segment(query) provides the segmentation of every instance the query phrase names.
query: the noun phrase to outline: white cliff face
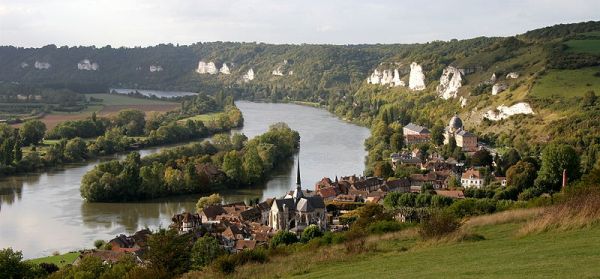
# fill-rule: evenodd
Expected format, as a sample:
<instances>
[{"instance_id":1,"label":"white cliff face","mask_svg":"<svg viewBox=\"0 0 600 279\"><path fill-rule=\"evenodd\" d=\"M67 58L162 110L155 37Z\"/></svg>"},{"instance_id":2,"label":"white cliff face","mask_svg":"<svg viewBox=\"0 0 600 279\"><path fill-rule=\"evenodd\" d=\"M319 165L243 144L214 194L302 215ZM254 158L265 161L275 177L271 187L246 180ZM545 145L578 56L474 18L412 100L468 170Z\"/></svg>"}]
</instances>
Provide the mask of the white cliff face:
<instances>
[{"instance_id":1,"label":"white cliff face","mask_svg":"<svg viewBox=\"0 0 600 279\"><path fill-rule=\"evenodd\" d=\"M78 71L79 70L94 71L98 70L99 66L96 62L92 63L89 59L85 59L81 61L77 64Z\"/></svg>"},{"instance_id":2,"label":"white cliff face","mask_svg":"<svg viewBox=\"0 0 600 279\"><path fill-rule=\"evenodd\" d=\"M416 63L416 62L412 62L410 66L411 69L409 77L409 87L411 90L415 90L419 91L425 89L425 75L424 75L422 70L422 66Z\"/></svg>"},{"instance_id":3,"label":"white cliff face","mask_svg":"<svg viewBox=\"0 0 600 279\"><path fill-rule=\"evenodd\" d=\"M515 72L511 72L506 75L506 79L517 79L519 76L519 74Z\"/></svg>"},{"instance_id":4,"label":"white cliff face","mask_svg":"<svg viewBox=\"0 0 600 279\"><path fill-rule=\"evenodd\" d=\"M293 70L289 70L291 71L288 71L288 75L291 76L294 74Z\"/></svg>"},{"instance_id":5,"label":"white cliff face","mask_svg":"<svg viewBox=\"0 0 600 279\"><path fill-rule=\"evenodd\" d=\"M489 81L490 81L491 84L495 83L497 81L497 77L495 73L493 73Z\"/></svg>"},{"instance_id":6,"label":"white cliff face","mask_svg":"<svg viewBox=\"0 0 600 279\"><path fill-rule=\"evenodd\" d=\"M199 61L198 66L198 67L196 70L197 73L202 74L209 74L214 75L212 74L217 74L218 72L216 65L215 66L214 62L209 62L207 63L203 61Z\"/></svg>"},{"instance_id":7,"label":"white cliff face","mask_svg":"<svg viewBox=\"0 0 600 279\"><path fill-rule=\"evenodd\" d=\"M159 72L163 71L163 70L162 66L158 65L150 65L149 67L149 71L152 72Z\"/></svg>"},{"instance_id":8,"label":"white cliff face","mask_svg":"<svg viewBox=\"0 0 600 279\"><path fill-rule=\"evenodd\" d=\"M390 85L391 87L400 86L405 86L404 82L400 80L400 76L397 69L392 70L388 69L381 71L375 69L371 75L367 79L367 83L371 84Z\"/></svg>"},{"instance_id":9,"label":"white cliff face","mask_svg":"<svg viewBox=\"0 0 600 279\"><path fill-rule=\"evenodd\" d=\"M282 67L280 66L277 67L277 68L272 71L272 75L278 76L282 76L284 75L282 71Z\"/></svg>"},{"instance_id":10,"label":"white cliff face","mask_svg":"<svg viewBox=\"0 0 600 279\"><path fill-rule=\"evenodd\" d=\"M459 99L459 101L462 109L463 108L467 105L467 99L461 96Z\"/></svg>"},{"instance_id":11,"label":"white cliff face","mask_svg":"<svg viewBox=\"0 0 600 279\"><path fill-rule=\"evenodd\" d=\"M506 90L507 88L507 86L505 84L501 83L497 83L492 86L492 95L496 95Z\"/></svg>"},{"instance_id":12,"label":"white cliff face","mask_svg":"<svg viewBox=\"0 0 600 279\"><path fill-rule=\"evenodd\" d=\"M223 63L223 64L219 71L220 73L228 75L230 74L230 70L226 63Z\"/></svg>"},{"instance_id":13,"label":"white cliff face","mask_svg":"<svg viewBox=\"0 0 600 279\"><path fill-rule=\"evenodd\" d=\"M22 62L20 65L21 68L25 68L29 66L29 64L25 62Z\"/></svg>"},{"instance_id":14,"label":"white cliff face","mask_svg":"<svg viewBox=\"0 0 600 279\"><path fill-rule=\"evenodd\" d=\"M508 118L511 116L519 114L535 114L529 104L524 102L521 102L509 107L504 105L498 106L496 110L489 110L485 113L483 117L493 121L497 121Z\"/></svg>"},{"instance_id":15,"label":"white cliff face","mask_svg":"<svg viewBox=\"0 0 600 279\"><path fill-rule=\"evenodd\" d=\"M452 66L447 66L444 70L440 78L440 84L437 88L437 92L441 95L439 96L445 100L456 97L459 89L462 85L462 73L456 68Z\"/></svg>"},{"instance_id":16,"label":"white cliff face","mask_svg":"<svg viewBox=\"0 0 600 279\"><path fill-rule=\"evenodd\" d=\"M35 69L44 70L49 69L51 66L51 64L47 62L45 62L35 61L34 66Z\"/></svg>"},{"instance_id":17,"label":"white cliff face","mask_svg":"<svg viewBox=\"0 0 600 279\"><path fill-rule=\"evenodd\" d=\"M254 79L254 72L252 68L250 69L249 69L247 73L242 77L244 81L244 82L248 82Z\"/></svg>"}]
</instances>

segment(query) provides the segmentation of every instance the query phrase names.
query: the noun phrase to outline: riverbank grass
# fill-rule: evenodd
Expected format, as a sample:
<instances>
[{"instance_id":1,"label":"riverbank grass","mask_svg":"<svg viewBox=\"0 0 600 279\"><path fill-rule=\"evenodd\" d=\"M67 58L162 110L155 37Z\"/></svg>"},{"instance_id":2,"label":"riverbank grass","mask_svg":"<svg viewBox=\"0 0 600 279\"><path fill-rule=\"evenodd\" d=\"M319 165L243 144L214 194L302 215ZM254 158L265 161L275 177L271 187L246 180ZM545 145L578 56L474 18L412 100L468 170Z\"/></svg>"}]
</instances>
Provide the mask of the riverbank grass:
<instances>
[{"instance_id":1,"label":"riverbank grass","mask_svg":"<svg viewBox=\"0 0 600 279\"><path fill-rule=\"evenodd\" d=\"M187 120L200 121L204 122L204 123L215 120L221 117L225 113L221 112L216 112L214 113L210 113L197 115L190 117L185 118L178 120L179 125L180 124L184 124Z\"/></svg>"},{"instance_id":2,"label":"riverbank grass","mask_svg":"<svg viewBox=\"0 0 600 279\"><path fill-rule=\"evenodd\" d=\"M56 265L60 268L68 264L72 264L77 258L80 254L79 252L70 252L61 255L51 256L39 258L28 260L28 262L35 264L48 263L52 263Z\"/></svg>"}]
</instances>

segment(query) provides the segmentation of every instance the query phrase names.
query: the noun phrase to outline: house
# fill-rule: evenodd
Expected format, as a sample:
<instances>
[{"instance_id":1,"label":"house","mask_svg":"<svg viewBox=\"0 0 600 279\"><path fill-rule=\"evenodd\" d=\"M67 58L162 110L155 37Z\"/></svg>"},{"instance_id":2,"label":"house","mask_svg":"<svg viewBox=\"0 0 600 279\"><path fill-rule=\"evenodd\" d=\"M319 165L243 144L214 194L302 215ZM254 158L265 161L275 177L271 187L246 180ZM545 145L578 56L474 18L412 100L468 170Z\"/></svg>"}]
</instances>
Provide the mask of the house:
<instances>
[{"instance_id":1,"label":"house","mask_svg":"<svg viewBox=\"0 0 600 279\"><path fill-rule=\"evenodd\" d=\"M109 250L87 250L80 254L76 260L73 263L74 266L78 266L85 257L96 257L101 259L103 264L113 264L118 262L122 259L127 255L131 255L134 257L137 264L141 264L142 263L141 259L132 253L124 252L120 252Z\"/></svg>"},{"instance_id":2,"label":"house","mask_svg":"<svg viewBox=\"0 0 600 279\"><path fill-rule=\"evenodd\" d=\"M211 221L215 221L217 216L222 215L227 213L223 207L222 205L211 205L203 208L202 210L199 214L201 218L201 222L205 223Z\"/></svg>"},{"instance_id":3,"label":"house","mask_svg":"<svg viewBox=\"0 0 600 279\"><path fill-rule=\"evenodd\" d=\"M471 169L466 170L462 175L461 178L461 183L464 188L469 188L473 187L478 188L478 189L483 187L484 181L484 179L479 170Z\"/></svg>"},{"instance_id":4,"label":"house","mask_svg":"<svg viewBox=\"0 0 600 279\"><path fill-rule=\"evenodd\" d=\"M426 128L422 126L410 123L403 127L403 134L406 145L410 145L424 143L431 141L431 135L430 131Z\"/></svg>"},{"instance_id":5,"label":"house","mask_svg":"<svg viewBox=\"0 0 600 279\"><path fill-rule=\"evenodd\" d=\"M305 196L301 188L300 175L300 165L298 161L297 179L296 188L291 197L285 197L281 199L274 199L269 216L269 226L275 230L287 230L299 233L310 224L315 224L324 231L327 227L326 210L324 201L322 197L318 195L312 196Z\"/></svg>"},{"instance_id":6,"label":"house","mask_svg":"<svg viewBox=\"0 0 600 279\"><path fill-rule=\"evenodd\" d=\"M247 240L241 239L243 240L237 240L235 246L235 250L239 252L244 250L251 249L249 250L256 248L257 242L256 240Z\"/></svg>"},{"instance_id":7,"label":"house","mask_svg":"<svg viewBox=\"0 0 600 279\"><path fill-rule=\"evenodd\" d=\"M187 212L182 213L174 215L171 220L172 220L171 227L178 230L181 233L185 233L193 231L201 227L202 223L202 217L198 214L194 214Z\"/></svg>"},{"instance_id":8,"label":"house","mask_svg":"<svg viewBox=\"0 0 600 279\"><path fill-rule=\"evenodd\" d=\"M400 178L402 179L389 180L385 182L385 186L386 185L389 192L398 192L405 193L410 192L410 186L411 184L409 179L405 178Z\"/></svg>"},{"instance_id":9,"label":"house","mask_svg":"<svg viewBox=\"0 0 600 279\"><path fill-rule=\"evenodd\" d=\"M507 183L506 177L500 177L496 176L494 177L495 181L500 182L501 186L506 187Z\"/></svg>"}]
</instances>

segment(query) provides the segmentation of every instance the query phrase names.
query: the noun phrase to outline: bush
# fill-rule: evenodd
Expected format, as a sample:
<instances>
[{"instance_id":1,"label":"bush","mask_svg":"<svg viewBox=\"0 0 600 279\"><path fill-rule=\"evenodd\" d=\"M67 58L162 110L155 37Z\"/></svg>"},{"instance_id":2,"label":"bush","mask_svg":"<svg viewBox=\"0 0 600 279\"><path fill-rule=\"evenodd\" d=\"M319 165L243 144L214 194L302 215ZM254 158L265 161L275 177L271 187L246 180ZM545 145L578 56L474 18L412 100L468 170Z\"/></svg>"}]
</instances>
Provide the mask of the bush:
<instances>
[{"instance_id":1,"label":"bush","mask_svg":"<svg viewBox=\"0 0 600 279\"><path fill-rule=\"evenodd\" d=\"M294 234L288 231L278 231L273 237L270 242L270 246L272 247L276 247L282 245L289 245L297 242L298 240L297 236Z\"/></svg>"},{"instance_id":2,"label":"bush","mask_svg":"<svg viewBox=\"0 0 600 279\"><path fill-rule=\"evenodd\" d=\"M94 242L94 246L98 249L99 249L103 246L105 245L105 241L103 240L97 240L95 241Z\"/></svg>"},{"instance_id":3,"label":"bush","mask_svg":"<svg viewBox=\"0 0 600 279\"><path fill-rule=\"evenodd\" d=\"M234 272L236 267L250 262L261 263L265 263L268 259L267 254L264 249L255 249L253 250L245 250L236 254L225 255L218 258L213 262L213 269L224 274L230 274Z\"/></svg>"},{"instance_id":4,"label":"bush","mask_svg":"<svg viewBox=\"0 0 600 279\"><path fill-rule=\"evenodd\" d=\"M391 220L383 220L370 224L367 228L367 232L370 234L380 234L402 230L402 229L407 226L399 222Z\"/></svg>"},{"instance_id":5,"label":"bush","mask_svg":"<svg viewBox=\"0 0 600 279\"><path fill-rule=\"evenodd\" d=\"M313 225L309 225L303 232L300 240L302 241L300 242L306 243L315 238L317 238L323 236L323 233L317 225L311 224Z\"/></svg>"},{"instance_id":6,"label":"bush","mask_svg":"<svg viewBox=\"0 0 600 279\"><path fill-rule=\"evenodd\" d=\"M452 214L446 211L437 211L432 213L429 217L425 218L421 221L421 227L419 233L424 239L439 238L455 231L460 227L460 223L456 217Z\"/></svg>"}]
</instances>

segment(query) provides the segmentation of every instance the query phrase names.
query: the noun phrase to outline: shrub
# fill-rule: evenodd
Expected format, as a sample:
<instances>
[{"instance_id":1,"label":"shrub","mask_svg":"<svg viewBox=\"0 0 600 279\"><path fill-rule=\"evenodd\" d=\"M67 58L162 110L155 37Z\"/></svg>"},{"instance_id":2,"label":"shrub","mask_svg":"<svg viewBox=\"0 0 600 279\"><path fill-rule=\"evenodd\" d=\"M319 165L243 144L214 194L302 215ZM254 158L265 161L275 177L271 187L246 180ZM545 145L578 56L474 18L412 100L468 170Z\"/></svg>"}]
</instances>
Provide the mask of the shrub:
<instances>
[{"instance_id":1,"label":"shrub","mask_svg":"<svg viewBox=\"0 0 600 279\"><path fill-rule=\"evenodd\" d=\"M446 207L451 205L454 201L452 198L444 196L439 195L435 195L431 197L431 207L441 208Z\"/></svg>"},{"instance_id":2,"label":"shrub","mask_svg":"<svg viewBox=\"0 0 600 279\"><path fill-rule=\"evenodd\" d=\"M272 247L276 247L280 245L289 245L297 242L298 240L297 236L294 234L288 231L278 231L273 237L270 242L270 246Z\"/></svg>"},{"instance_id":3,"label":"shrub","mask_svg":"<svg viewBox=\"0 0 600 279\"><path fill-rule=\"evenodd\" d=\"M460 223L454 215L446 211L437 211L432 213L429 217L425 218L421 221L421 227L419 233L424 239L439 238L455 231L460 227Z\"/></svg>"},{"instance_id":4,"label":"shrub","mask_svg":"<svg viewBox=\"0 0 600 279\"><path fill-rule=\"evenodd\" d=\"M105 241L103 240L97 240L95 241L94 242L94 246L98 249L100 249L104 244L105 246Z\"/></svg>"},{"instance_id":5,"label":"shrub","mask_svg":"<svg viewBox=\"0 0 600 279\"><path fill-rule=\"evenodd\" d=\"M391 220L383 220L370 224L367 228L367 232L370 234L381 234L391 232L398 231L402 229L407 226L399 222Z\"/></svg>"},{"instance_id":6,"label":"shrub","mask_svg":"<svg viewBox=\"0 0 600 279\"><path fill-rule=\"evenodd\" d=\"M300 240L302 241L300 242L306 243L311 240L315 238L317 238L323 236L323 233L317 225L311 224L313 225L309 225L303 232Z\"/></svg>"}]
</instances>

